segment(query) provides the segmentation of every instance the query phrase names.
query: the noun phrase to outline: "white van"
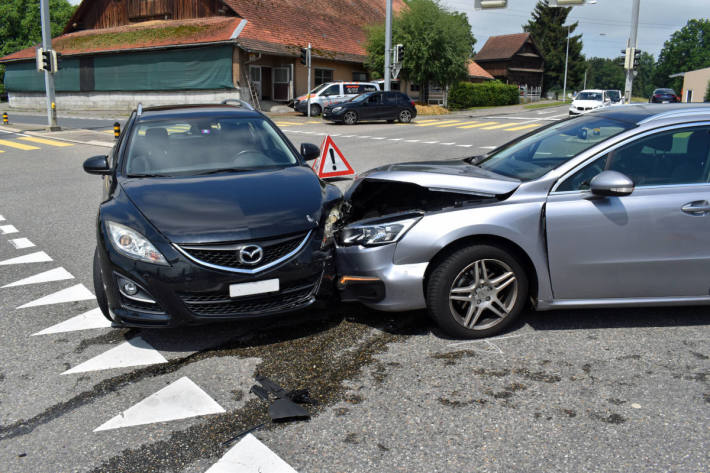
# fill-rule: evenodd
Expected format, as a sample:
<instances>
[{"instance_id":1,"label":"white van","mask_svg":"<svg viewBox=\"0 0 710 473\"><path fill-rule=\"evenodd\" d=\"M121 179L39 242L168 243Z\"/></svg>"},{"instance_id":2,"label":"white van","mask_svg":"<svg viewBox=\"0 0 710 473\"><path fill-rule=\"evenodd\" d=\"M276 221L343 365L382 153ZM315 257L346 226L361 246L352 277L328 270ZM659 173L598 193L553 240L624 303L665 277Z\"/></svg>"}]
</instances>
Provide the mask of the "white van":
<instances>
[{"instance_id":1,"label":"white van","mask_svg":"<svg viewBox=\"0 0 710 473\"><path fill-rule=\"evenodd\" d=\"M294 100L294 110L307 115L308 98L310 94L311 116L315 116L320 115L323 109L328 105L346 101L365 92L380 91L379 85L374 82L343 81L323 83L315 88L308 94L299 97Z\"/></svg>"}]
</instances>

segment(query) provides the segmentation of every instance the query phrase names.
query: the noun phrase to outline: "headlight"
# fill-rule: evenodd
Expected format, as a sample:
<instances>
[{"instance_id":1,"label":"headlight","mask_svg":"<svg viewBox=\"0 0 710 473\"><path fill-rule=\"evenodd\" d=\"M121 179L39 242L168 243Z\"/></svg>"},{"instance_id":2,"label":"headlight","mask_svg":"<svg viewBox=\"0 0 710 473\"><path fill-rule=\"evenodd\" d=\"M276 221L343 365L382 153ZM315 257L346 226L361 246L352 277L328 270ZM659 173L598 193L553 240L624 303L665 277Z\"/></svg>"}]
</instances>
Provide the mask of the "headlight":
<instances>
[{"instance_id":1,"label":"headlight","mask_svg":"<svg viewBox=\"0 0 710 473\"><path fill-rule=\"evenodd\" d=\"M344 108L341 106L339 106L334 108L333 107L332 112L336 112L341 110Z\"/></svg>"},{"instance_id":2,"label":"headlight","mask_svg":"<svg viewBox=\"0 0 710 473\"><path fill-rule=\"evenodd\" d=\"M119 252L131 258L155 264L169 265L164 257L144 236L128 227L111 221L107 221L107 225L109 232L109 238L114 248Z\"/></svg>"},{"instance_id":3,"label":"headlight","mask_svg":"<svg viewBox=\"0 0 710 473\"><path fill-rule=\"evenodd\" d=\"M397 241L414 225L421 219L421 215L412 216L411 213L408 218L386 221L375 221L371 223L364 223L348 226L343 229L340 235L340 243L346 246L351 245L374 246L389 244Z\"/></svg>"},{"instance_id":4,"label":"headlight","mask_svg":"<svg viewBox=\"0 0 710 473\"><path fill-rule=\"evenodd\" d=\"M326 219L324 229L324 234L322 242L322 247L325 247L332 238L334 234L335 230L336 223L340 220L341 216L339 207L336 207L331 210Z\"/></svg>"}]
</instances>

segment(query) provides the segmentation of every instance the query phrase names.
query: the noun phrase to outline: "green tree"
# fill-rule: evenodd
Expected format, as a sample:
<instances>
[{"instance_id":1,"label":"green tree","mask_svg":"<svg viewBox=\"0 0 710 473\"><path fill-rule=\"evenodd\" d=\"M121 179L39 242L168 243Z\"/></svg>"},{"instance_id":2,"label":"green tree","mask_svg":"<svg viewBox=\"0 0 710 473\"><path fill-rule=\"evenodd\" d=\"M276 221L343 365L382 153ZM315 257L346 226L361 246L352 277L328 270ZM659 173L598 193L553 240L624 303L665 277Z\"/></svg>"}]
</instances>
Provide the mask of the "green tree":
<instances>
[{"instance_id":1,"label":"green tree","mask_svg":"<svg viewBox=\"0 0 710 473\"><path fill-rule=\"evenodd\" d=\"M637 73L633 83L633 96L640 97L650 97L654 89L660 86L655 83L655 75L656 63L652 54L643 51L639 59L639 65L637 69Z\"/></svg>"},{"instance_id":2,"label":"green tree","mask_svg":"<svg viewBox=\"0 0 710 473\"><path fill-rule=\"evenodd\" d=\"M0 0L0 57L4 56L28 47L41 43L40 0ZM71 5L67 0L49 0L50 20L52 37L59 36L72 15L76 7ZM4 77L4 67L0 66L0 91L4 91L3 81Z\"/></svg>"},{"instance_id":3,"label":"green tree","mask_svg":"<svg viewBox=\"0 0 710 473\"><path fill-rule=\"evenodd\" d=\"M669 78L669 75L703 68L710 67L710 19L691 19L685 26L671 35L670 39L665 42L658 59L655 76L656 85L660 87L671 87L679 94L682 87L682 78Z\"/></svg>"},{"instance_id":4,"label":"green tree","mask_svg":"<svg viewBox=\"0 0 710 473\"><path fill-rule=\"evenodd\" d=\"M583 44L581 39L583 35L573 35L578 25L578 21L567 26L565 24L572 7L550 7L547 0L539 0L532 13L532 19L522 28L527 32L531 33L533 39L543 55L545 62L545 69L543 81L543 91L562 89L564 81L565 62L568 33L569 35L569 55L567 81L567 90L581 89L586 65L585 59L582 54Z\"/></svg>"},{"instance_id":5,"label":"green tree","mask_svg":"<svg viewBox=\"0 0 710 473\"><path fill-rule=\"evenodd\" d=\"M625 72L623 68L623 58L612 59L595 57L587 60L587 68L588 72L587 83L587 88L594 89L609 89L624 90L625 82Z\"/></svg>"},{"instance_id":6,"label":"green tree","mask_svg":"<svg viewBox=\"0 0 710 473\"><path fill-rule=\"evenodd\" d=\"M392 45L402 43L405 49L400 76L421 86L420 100L425 101L428 84L434 82L444 85L454 83L467 77L467 64L473 53L473 48L476 42L465 14L458 12L452 12L442 7L437 0L406 0L407 8L393 18L392 33ZM368 56L366 66L374 76L381 77L384 69L385 26L382 24L371 27L368 31L368 38L366 48Z\"/></svg>"}]
</instances>

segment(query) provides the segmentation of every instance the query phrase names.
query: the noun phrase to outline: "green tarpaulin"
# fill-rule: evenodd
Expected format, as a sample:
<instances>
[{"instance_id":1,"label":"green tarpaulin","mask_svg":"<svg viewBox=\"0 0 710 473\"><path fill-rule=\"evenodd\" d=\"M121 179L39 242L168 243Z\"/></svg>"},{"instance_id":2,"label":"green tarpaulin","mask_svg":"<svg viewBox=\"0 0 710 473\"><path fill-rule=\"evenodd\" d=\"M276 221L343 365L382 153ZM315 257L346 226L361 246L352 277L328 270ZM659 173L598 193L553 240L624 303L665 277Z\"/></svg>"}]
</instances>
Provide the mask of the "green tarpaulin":
<instances>
[{"instance_id":1,"label":"green tarpaulin","mask_svg":"<svg viewBox=\"0 0 710 473\"><path fill-rule=\"evenodd\" d=\"M138 52L84 56L81 62L75 58L63 58L60 71L55 76L55 87L58 92L93 91L153 91L215 89L233 88L232 73L232 45L221 45L208 47L179 49L145 52ZM34 61L6 64L5 87L10 91L44 92L44 78L42 73L36 71Z\"/></svg>"}]
</instances>

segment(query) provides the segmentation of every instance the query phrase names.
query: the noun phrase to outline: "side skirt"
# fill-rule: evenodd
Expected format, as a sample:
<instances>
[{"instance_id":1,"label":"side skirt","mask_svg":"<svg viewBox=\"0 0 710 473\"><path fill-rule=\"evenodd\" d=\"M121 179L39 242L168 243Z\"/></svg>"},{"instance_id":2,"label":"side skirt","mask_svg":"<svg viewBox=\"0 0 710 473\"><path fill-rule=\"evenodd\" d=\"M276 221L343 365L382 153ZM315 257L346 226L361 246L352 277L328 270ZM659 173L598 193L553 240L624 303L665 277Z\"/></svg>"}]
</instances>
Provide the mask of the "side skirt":
<instances>
[{"instance_id":1,"label":"side skirt","mask_svg":"<svg viewBox=\"0 0 710 473\"><path fill-rule=\"evenodd\" d=\"M654 298L620 298L598 299L579 299L557 300L546 301L538 300L536 306L536 311L589 308L609 308L642 307L684 306L706 305L710 305L710 296L702 296L698 297L676 297Z\"/></svg>"}]
</instances>

